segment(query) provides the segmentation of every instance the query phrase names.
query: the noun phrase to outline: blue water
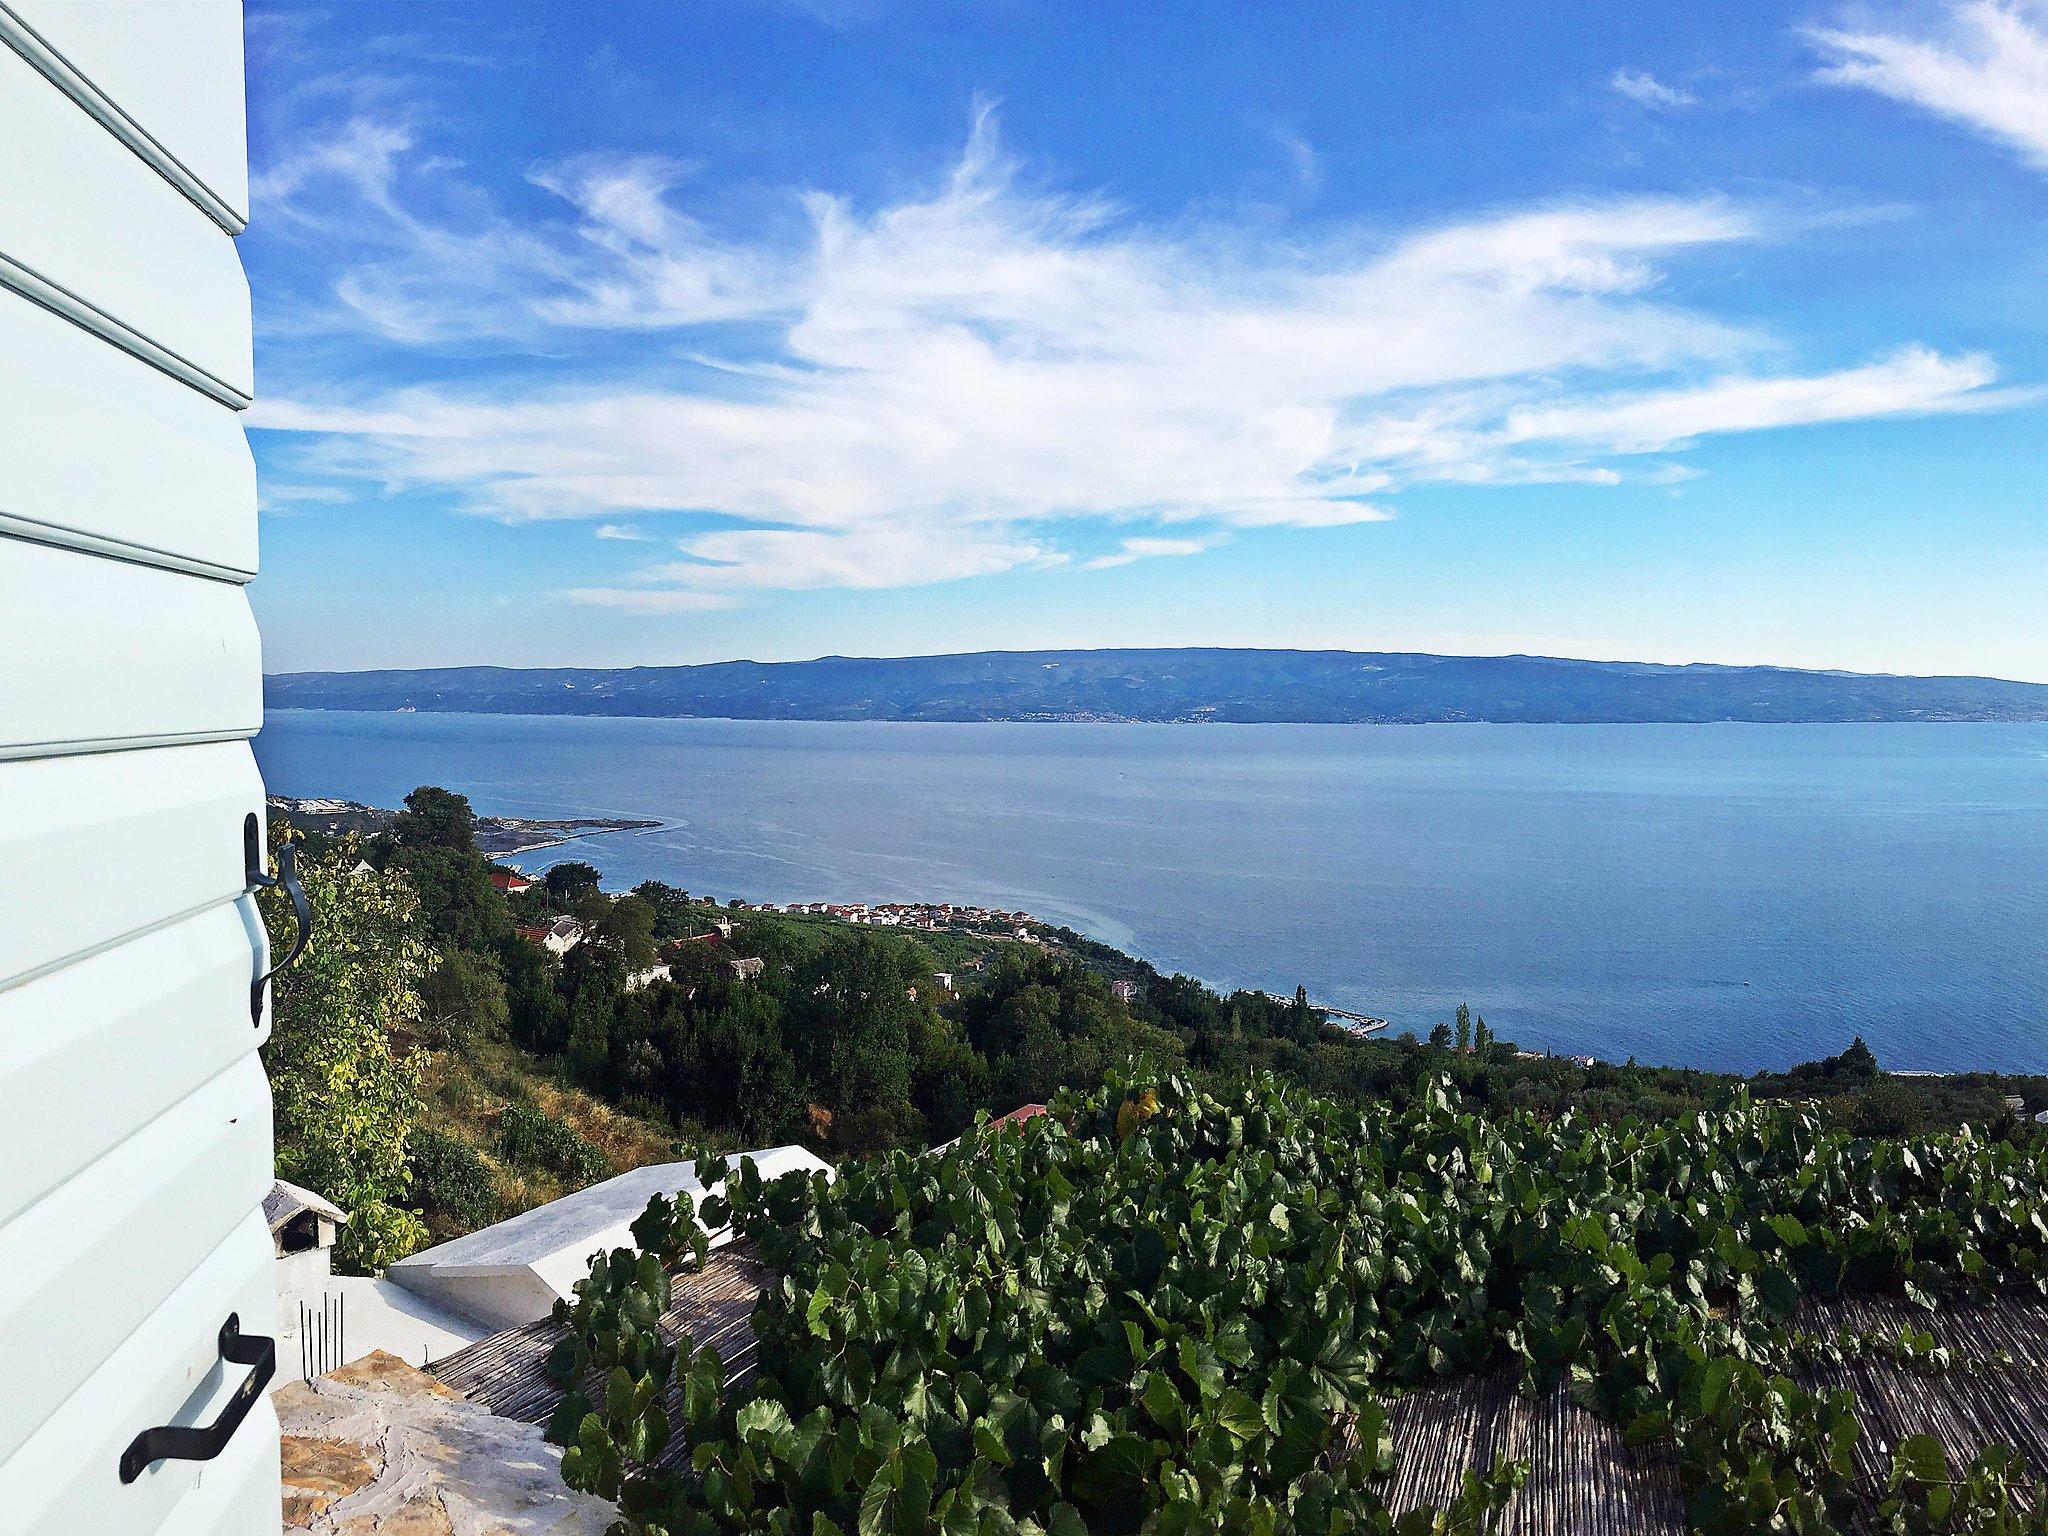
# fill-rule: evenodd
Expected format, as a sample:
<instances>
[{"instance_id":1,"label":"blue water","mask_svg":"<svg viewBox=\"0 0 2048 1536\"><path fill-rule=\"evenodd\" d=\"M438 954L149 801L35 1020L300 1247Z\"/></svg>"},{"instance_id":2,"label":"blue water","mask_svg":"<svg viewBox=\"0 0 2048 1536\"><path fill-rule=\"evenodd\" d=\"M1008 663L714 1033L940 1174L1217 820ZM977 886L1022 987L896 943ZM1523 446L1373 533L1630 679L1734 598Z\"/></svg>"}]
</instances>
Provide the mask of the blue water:
<instances>
[{"instance_id":1,"label":"blue water","mask_svg":"<svg viewBox=\"0 0 2048 1536\"><path fill-rule=\"evenodd\" d=\"M1892 1068L2048 1071L2048 725L1624 726L1218 726L776 723L284 711L273 713L256 749L271 790L392 805L421 782L466 792L482 813L662 818L662 830L592 838L520 861L531 870L568 856L596 863L615 886L655 876L698 892L775 901L934 898L1019 906L1213 983L1293 990L1423 1030L1467 1000L1500 1032L1534 1047L1746 1071L1831 1053L1860 1033Z\"/></svg>"}]
</instances>

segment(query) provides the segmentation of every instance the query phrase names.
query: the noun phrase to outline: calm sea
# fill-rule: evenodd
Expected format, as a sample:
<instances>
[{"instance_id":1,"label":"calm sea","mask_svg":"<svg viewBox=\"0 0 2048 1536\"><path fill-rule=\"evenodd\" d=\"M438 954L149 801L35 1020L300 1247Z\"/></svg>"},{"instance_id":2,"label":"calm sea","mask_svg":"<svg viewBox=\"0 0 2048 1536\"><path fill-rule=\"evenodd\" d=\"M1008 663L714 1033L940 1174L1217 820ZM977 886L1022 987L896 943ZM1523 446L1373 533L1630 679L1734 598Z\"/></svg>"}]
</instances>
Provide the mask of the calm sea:
<instances>
[{"instance_id":1,"label":"calm sea","mask_svg":"<svg viewBox=\"0 0 2048 1536\"><path fill-rule=\"evenodd\" d=\"M464 791L482 813L661 818L662 830L601 836L521 860L531 870L565 856L590 860L617 886L656 876L696 892L774 901L934 898L1022 907L1218 985L1293 989L1423 1031L1464 1001L1524 1045L1741 1071L1836 1052L1858 1033L1893 1068L2048 1070L2048 725L1214 727L781 723L274 711L256 749L271 790L392 805L421 782Z\"/></svg>"}]
</instances>

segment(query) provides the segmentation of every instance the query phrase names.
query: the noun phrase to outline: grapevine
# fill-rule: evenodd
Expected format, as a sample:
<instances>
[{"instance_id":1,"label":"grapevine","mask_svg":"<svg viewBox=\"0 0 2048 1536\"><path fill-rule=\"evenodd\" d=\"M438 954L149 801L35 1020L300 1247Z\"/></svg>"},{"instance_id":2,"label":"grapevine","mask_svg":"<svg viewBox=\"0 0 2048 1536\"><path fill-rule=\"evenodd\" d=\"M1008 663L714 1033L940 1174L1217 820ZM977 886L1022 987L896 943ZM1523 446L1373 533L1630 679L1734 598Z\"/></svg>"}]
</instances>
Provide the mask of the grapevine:
<instances>
[{"instance_id":1,"label":"grapevine","mask_svg":"<svg viewBox=\"0 0 2048 1536\"><path fill-rule=\"evenodd\" d=\"M570 1388L552 1426L570 1485L616 1499L631 1536L968 1533L1462 1533L1488 1530L1528 1469L1518 1464L1474 1469L1449 1508L1391 1511L1378 1492L1394 1459L1383 1403L1443 1377L1507 1367L1533 1392L1563 1385L1632 1441L1671 1448L1693 1528L1714 1535L1837 1531L1849 1519L1858 1424L1848 1392L1810 1393L1790 1373L1819 1350L1877 1350L1869 1340L1819 1340L1796 1323L1801 1300L1845 1290L1901 1289L1925 1305L2048 1290L2048 1153L1971 1134L1873 1142L1826 1129L1807 1106L1745 1101L1683 1120L1610 1124L1473 1112L1441 1083L1402 1108L1327 1102L1266 1076L1217 1092L1134 1065L1023 1128L982 1128L942 1155L895 1153L822 1175L762 1181L744 1161L701 1210L655 1201L634 1234L641 1249L601 1257L566 1318L556 1375ZM2040 1533L2044 1502L2014 1458L1994 1450L1952 1471L1935 1443L1901 1445L1879 1515L1894 1532ZM755 1307L759 1366L747 1387L726 1394L722 1361L656 1329L671 1271L701 1260L704 1229L730 1224L780 1277ZM1947 1362L1917 1335L1896 1346L1927 1369ZM707 1186L729 1171L714 1158L699 1167ZM688 1454L655 1464L678 1434Z\"/></svg>"}]
</instances>

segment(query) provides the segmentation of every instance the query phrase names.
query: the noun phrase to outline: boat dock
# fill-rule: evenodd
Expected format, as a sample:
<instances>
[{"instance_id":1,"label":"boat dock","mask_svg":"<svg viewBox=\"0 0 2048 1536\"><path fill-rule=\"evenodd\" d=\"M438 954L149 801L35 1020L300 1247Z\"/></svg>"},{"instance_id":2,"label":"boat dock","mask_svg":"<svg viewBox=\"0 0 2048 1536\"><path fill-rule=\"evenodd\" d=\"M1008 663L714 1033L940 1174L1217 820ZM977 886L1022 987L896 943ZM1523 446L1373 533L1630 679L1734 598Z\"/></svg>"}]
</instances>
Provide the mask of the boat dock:
<instances>
[{"instance_id":1,"label":"boat dock","mask_svg":"<svg viewBox=\"0 0 2048 1536\"><path fill-rule=\"evenodd\" d=\"M1347 1033L1357 1037L1364 1037L1379 1033L1389 1027L1389 1021L1383 1018L1312 1001L1307 1004L1311 1010L1323 1014L1328 1020ZM1264 991L1261 995L1282 1003L1291 1004L1294 998Z\"/></svg>"}]
</instances>

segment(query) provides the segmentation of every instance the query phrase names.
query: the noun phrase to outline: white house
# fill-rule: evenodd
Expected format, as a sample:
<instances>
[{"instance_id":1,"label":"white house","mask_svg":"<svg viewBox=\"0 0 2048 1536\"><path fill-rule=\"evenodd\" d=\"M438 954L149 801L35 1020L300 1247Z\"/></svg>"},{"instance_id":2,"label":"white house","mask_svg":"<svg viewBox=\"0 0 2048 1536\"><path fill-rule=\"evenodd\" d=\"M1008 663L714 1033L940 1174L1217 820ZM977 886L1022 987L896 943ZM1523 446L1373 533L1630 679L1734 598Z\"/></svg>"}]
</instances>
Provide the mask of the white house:
<instances>
[{"instance_id":1,"label":"white house","mask_svg":"<svg viewBox=\"0 0 2048 1536\"><path fill-rule=\"evenodd\" d=\"M584 932L582 924L573 918L563 916L550 925L542 942L548 951L559 956L565 955L583 940Z\"/></svg>"},{"instance_id":2,"label":"white house","mask_svg":"<svg viewBox=\"0 0 2048 1536\"><path fill-rule=\"evenodd\" d=\"M700 1201L707 1191L697 1177L694 1161L644 1166L482 1230L421 1251L388 1268L385 1278L432 1302L496 1329L513 1328L549 1316L556 1301L571 1299L575 1284L587 1275L592 1256L616 1247L633 1246L629 1228L654 1195L670 1196L687 1191ZM739 1154L734 1160L750 1160L765 1179L789 1173L819 1173L830 1180L832 1168L802 1147L786 1146ZM712 1233L714 1243L725 1241L729 1233Z\"/></svg>"}]
</instances>

